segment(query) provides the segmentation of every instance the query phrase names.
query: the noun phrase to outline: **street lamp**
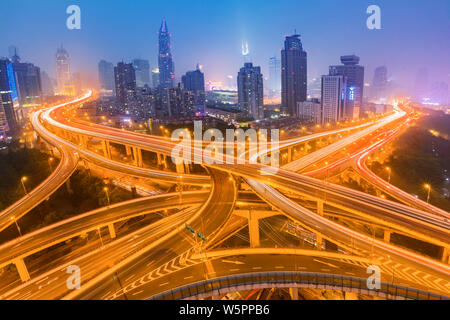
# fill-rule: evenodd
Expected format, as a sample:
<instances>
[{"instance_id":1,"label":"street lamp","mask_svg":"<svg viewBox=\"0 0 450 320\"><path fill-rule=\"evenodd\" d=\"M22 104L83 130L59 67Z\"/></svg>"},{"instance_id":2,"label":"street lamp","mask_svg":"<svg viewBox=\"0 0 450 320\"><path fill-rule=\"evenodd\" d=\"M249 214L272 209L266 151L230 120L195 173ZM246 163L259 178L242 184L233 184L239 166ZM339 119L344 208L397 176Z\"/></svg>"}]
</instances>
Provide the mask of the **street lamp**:
<instances>
[{"instance_id":1,"label":"street lamp","mask_svg":"<svg viewBox=\"0 0 450 320\"><path fill-rule=\"evenodd\" d=\"M426 184L425 183L424 188L427 189L427 203L429 203L430 198L431 186L430 184Z\"/></svg>"},{"instance_id":2,"label":"street lamp","mask_svg":"<svg viewBox=\"0 0 450 320\"><path fill-rule=\"evenodd\" d=\"M386 171L388 171L388 183L390 183L391 175L391 168L390 167L386 167Z\"/></svg>"},{"instance_id":3,"label":"street lamp","mask_svg":"<svg viewBox=\"0 0 450 320\"><path fill-rule=\"evenodd\" d=\"M107 198L108 204L109 207L110 205L110 204L109 189L106 187L105 186L103 190L105 191L105 193Z\"/></svg>"},{"instance_id":4,"label":"street lamp","mask_svg":"<svg viewBox=\"0 0 450 320\"><path fill-rule=\"evenodd\" d=\"M16 226L20 236L21 238L22 236L21 230L18 224L16 218L15 220L15 216L13 216L9 219L14 220Z\"/></svg>"},{"instance_id":5,"label":"street lamp","mask_svg":"<svg viewBox=\"0 0 450 320\"><path fill-rule=\"evenodd\" d=\"M25 176L21 178L21 182L23 189L25 193L25 195L28 195L27 189L26 188L24 182L27 181L27 176L26 178Z\"/></svg>"},{"instance_id":6,"label":"street lamp","mask_svg":"<svg viewBox=\"0 0 450 320\"><path fill-rule=\"evenodd\" d=\"M52 158L51 156L48 160L49 166L50 166L50 170L53 171L52 164L54 160L53 156Z\"/></svg>"}]
</instances>

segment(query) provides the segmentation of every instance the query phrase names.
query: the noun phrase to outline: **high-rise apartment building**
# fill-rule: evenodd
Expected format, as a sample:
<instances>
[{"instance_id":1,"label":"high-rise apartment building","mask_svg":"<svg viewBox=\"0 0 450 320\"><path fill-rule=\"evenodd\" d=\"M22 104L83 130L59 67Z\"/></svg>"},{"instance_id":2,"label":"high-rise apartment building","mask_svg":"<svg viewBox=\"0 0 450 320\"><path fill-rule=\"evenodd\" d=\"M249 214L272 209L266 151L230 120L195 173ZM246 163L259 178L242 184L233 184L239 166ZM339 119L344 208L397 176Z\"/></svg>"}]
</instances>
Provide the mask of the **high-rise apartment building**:
<instances>
[{"instance_id":1,"label":"high-rise apartment building","mask_svg":"<svg viewBox=\"0 0 450 320\"><path fill-rule=\"evenodd\" d=\"M263 76L260 67L255 66L251 63L245 63L243 68L241 68L237 76L238 96L238 104L240 109L247 117L255 119L255 120L264 118L264 106L263 83Z\"/></svg>"},{"instance_id":2,"label":"high-rise apartment building","mask_svg":"<svg viewBox=\"0 0 450 320\"><path fill-rule=\"evenodd\" d=\"M119 104L125 109L131 109L136 97L136 84L135 69L131 63L128 64L120 61L114 69L115 81L116 99Z\"/></svg>"},{"instance_id":3,"label":"high-rise apartment building","mask_svg":"<svg viewBox=\"0 0 450 320\"><path fill-rule=\"evenodd\" d=\"M104 96L110 96L114 95L115 89L115 82L114 67L113 63L105 61L106 60L101 60L98 65L98 74L101 90L101 94Z\"/></svg>"},{"instance_id":4,"label":"high-rise apartment building","mask_svg":"<svg viewBox=\"0 0 450 320\"><path fill-rule=\"evenodd\" d=\"M182 76L182 81L184 90L191 91L194 95L194 101L196 106L204 106L205 102L205 88L204 73L201 71L199 66L197 64L196 70L192 71L188 71L185 75Z\"/></svg>"},{"instance_id":5,"label":"high-rise apartment building","mask_svg":"<svg viewBox=\"0 0 450 320\"><path fill-rule=\"evenodd\" d=\"M322 122L322 108L321 104L318 99L315 99L303 102L298 102L297 107L297 113L298 117L303 121L301 122L319 124Z\"/></svg>"},{"instance_id":6,"label":"high-rise apartment building","mask_svg":"<svg viewBox=\"0 0 450 320\"><path fill-rule=\"evenodd\" d=\"M345 108L347 87L346 82L346 78L341 75L323 75L322 78L322 93L321 97L322 113L322 123L336 122L342 119Z\"/></svg>"},{"instance_id":7,"label":"high-rise apartment building","mask_svg":"<svg viewBox=\"0 0 450 320\"><path fill-rule=\"evenodd\" d=\"M281 52L281 82L282 104L282 112L291 116L296 116L297 103L300 102L306 101L307 96L307 53L303 50L302 43L300 39L300 35L296 34L291 36L286 36L283 50Z\"/></svg>"}]
</instances>

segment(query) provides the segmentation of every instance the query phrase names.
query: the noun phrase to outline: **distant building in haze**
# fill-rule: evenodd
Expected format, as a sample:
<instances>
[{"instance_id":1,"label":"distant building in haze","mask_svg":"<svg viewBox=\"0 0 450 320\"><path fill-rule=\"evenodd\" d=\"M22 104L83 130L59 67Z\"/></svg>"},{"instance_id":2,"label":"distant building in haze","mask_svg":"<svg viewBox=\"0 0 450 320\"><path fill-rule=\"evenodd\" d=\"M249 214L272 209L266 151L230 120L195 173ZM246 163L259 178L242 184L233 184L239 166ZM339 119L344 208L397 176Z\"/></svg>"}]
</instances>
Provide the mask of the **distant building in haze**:
<instances>
[{"instance_id":1,"label":"distant building in haze","mask_svg":"<svg viewBox=\"0 0 450 320\"><path fill-rule=\"evenodd\" d=\"M336 122L343 118L344 109L345 109L347 87L346 82L346 77L341 75L322 75L322 94L321 98L322 114L322 123Z\"/></svg>"},{"instance_id":2,"label":"distant building in haze","mask_svg":"<svg viewBox=\"0 0 450 320\"><path fill-rule=\"evenodd\" d=\"M284 44L284 48L281 52L281 83L282 105L282 112L291 116L296 116L297 107L297 103L300 102L306 101L307 96L307 53L303 50L302 43L300 39L300 35L295 34L291 36L286 36Z\"/></svg>"},{"instance_id":3,"label":"distant building in haze","mask_svg":"<svg viewBox=\"0 0 450 320\"><path fill-rule=\"evenodd\" d=\"M115 82L114 67L113 63L105 61L106 60L101 60L98 65L98 74L101 90L101 95L104 96L113 96L115 92Z\"/></svg>"},{"instance_id":4,"label":"distant building in haze","mask_svg":"<svg viewBox=\"0 0 450 320\"><path fill-rule=\"evenodd\" d=\"M237 76L238 96L238 104L240 109L244 115L255 120L262 119L264 115L264 105L263 82L263 78L260 67L253 66L253 63L245 63L243 68L241 68Z\"/></svg>"},{"instance_id":5,"label":"distant building in haze","mask_svg":"<svg viewBox=\"0 0 450 320\"><path fill-rule=\"evenodd\" d=\"M57 87L57 91L59 95L69 95L73 93L73 90L71 81L70 62L69 55L65 49L61 45L61 47L57 49L56 58L56 65Z\"/></svg>"},{"instance_id":6,"label":"distant building in haze","mask_svg":"<svg viewBox=\"0 0 450 320\"><path fill-rule=\"evenodd\" d=\"M269 77L268 86L269 96L272 97L276 97L280 96L281 90L281 61L276 57L272 57L270 58L269 59Z\"/></svg>"},{"instance_id":7,"label":"distant building in haze","mask_svg":"<svg viewBox=\"0 0 450 320\"><path fill-rule=\"evenodd\" d=\"M136 83L135 70L133 64L129 63L119 62L116 67L114 67L116 98L117 102L126 110L132 109L135 101L136 95Z\"/></svg>"},{"instance_id":8,"label":"distant building in haze","mask_svg":"<svg viewBox=\"0 0 450 320\"><path fill-rule=\"evenodd\" d=\"M20 106L14 71L12 62L8 59L0 59L0 92L2 104L2 108L0 110L3 125L0 129L3 132L8 132L13 133L17 131L21 122L23 118L22 110ZM4 119L6 119L6 125Z\"/></svg>"},{"instance_id":9,"label":"distant building in haze","mask_svg":"<svg viewBox=\"0 0 450 320\"><path fill-rule=\"evenodd\" d=\"M144 85L151 86L150 77L150 65L148 60L140 59L134 59L132 63L135 69L136 79L136 83L138 87L144 87Z\"/></svg>"},{"instance_id":10,"label":"distant building in haze","mask_svg":"<svg viewBox=\"0 0 450 320\"><path fill-rule=\"evenodd\" d=\"M374 72L374 76L372 86L373 97L377 99L379 99L386 98L387 92L388 83L387 70L386 66L381 66L376 68Z\"/></svg>"},{"instance_id":11,"label":"distant building in haze","mask_svg":"<svg viewBox=\"0 0 450 320\"><path fill-rule=\"evenodd\" d=\"M162 88L170 88L174 86L174 65L171 50L170 38L171 36L168 30L166 22L164 18L159 31L159 51L158 64L160 75L160 83L159 83Z\"/></svg>"},{"instance_id":12,"label":"distant building in haze","mask_svg":"<svg viewBox=\"0 0 450 320\"><path fill-rule=\"evenodd\" d=\"M344 76L346 81L347 90L346 95L346 100L344 112L342 118L345 119L350 120L359 118L359 114L363 103L364 77L364 67L358 64L360 59L357 55L349 55L345 56L341 56L342 65L329 66L329 76Z\"/></svg>"},{"instance_id":13,"label":"distant building in haze","mask_svg":"<svg viewBox=\"0 0 450 320\"><path fill-rule=\"evenodd\" d=\"M12 45L8 47L8 57L11 59L13 59L14 56L19 54L19 51L17 47Z\"/></svg>"},{"instance_id":14,"label":"distant building in haze","mask_svg":"<svg viewBox=\"0 0 450 320\"><path fill-rule=\"evenodd\" d=\"M45 96L50 96L54 95L54 88L52 80L49 76L45 71L42 71L41 74L41 80L42 94Z\"/></svg>"},{"instance_id":15,"label":"distant building in haze","mask_svg":"<svg viewBox=\"0 0 450 320\"><path fill-rule=\"evenodd\" d=\"M194 95L195 105L198 106L199 111L202 111L205 103L205 86L204 75L201 71L199 66L197 64L196 70L192 71L188 71L186 74L182 76L182 81L184 90L191 91Z\"/></svg>"}]
</instances>

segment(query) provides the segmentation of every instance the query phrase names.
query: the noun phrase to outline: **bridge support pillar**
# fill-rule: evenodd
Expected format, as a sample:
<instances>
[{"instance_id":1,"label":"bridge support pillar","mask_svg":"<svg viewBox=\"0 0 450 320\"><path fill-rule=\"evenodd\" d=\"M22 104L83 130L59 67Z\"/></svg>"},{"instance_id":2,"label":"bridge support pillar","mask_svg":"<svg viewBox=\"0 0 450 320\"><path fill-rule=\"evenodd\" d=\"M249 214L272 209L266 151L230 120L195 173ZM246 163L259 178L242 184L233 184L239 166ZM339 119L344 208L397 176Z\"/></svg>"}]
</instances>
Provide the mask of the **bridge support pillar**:
<instances>
[{"instance_id":1,"label":"bridge support pillar","mask_svg":"<svg viewBox=\"0 0 450 320\"><path fill-rule=\"evenodd\" d=\"M138 167L143 167L142 152L142 150L136 147L133 147L134 161L135 165Z\"/></svg>"},{"instance_id":2,"label":"bridge support pillar","mask_svg":"<svg viewBox=\"0 0 450 320\"><path fill-rule=\"evenodd\" d=\"M160 165L164 165L164 168L167 169L168 169L168 165L166 161L165 156L162 154L157 153L157 164Z\"/></svg>"},{"instance_id":3,"label":"bridge support pillar","mask_svg":"<svg viewBox=\"0 0 450 320\"><path fill-rule=\"evenodd\" d=\"M30 276L26 266L24 262L24 260L19 258L14 261L14 265L15 264L19 274L20 278L22 282L26 282L26 281L30 280Z\"/></svg>"},{"instance_id":4,"label":"bridge support pillar","mask_svg":"<svg viewBox=\"0 0 450 320\"><path fill-rule=\"evenodd\" d=\"M109 224L108 223L108 228L110 235L111 239L112 239L116 238L116 234L115 230L114 225L113 223Z\"/></svg>"},{"instance_id":5,"label":"bridge support pillar","mask_svg":"<svg viewBox=\"0 0 450 320\"><path fill-rule=\"evenodd\" d=\"M289 164L292 160L292 147L288 148L288 162Z\"/></svg>"},{"instance_id":6,"label":"bridge support pillar","mask_svg":"<svg viewBox=\"0 0 450 320\"><path fill-rule=\"evenodd\" d=\"M384 241L388 243L390 242L391 232L387 230L384 230Z\"/></svg>"},{"instance_id":7,"label":"bridge support pillar","mask_svg":"<svg viewBox=\"0 0 450 320\"><path fill-rule=\"evenodd\" d=\"M322 243L323 239L321 234L317 233L316 234L316 248L320 250L322 250Z\"/></svg>"},{"instance_id":8,"label":"bridge support pillar","mask_svg":"<svg viewBox=\"0 0 450 320\"><path fill-rule=\"evenodd\" d=\"M298 300L298 288L289 288L289 292L291 297L291 300Z\"/></svg>"},{"instance_id":9,"label":"bridge support pillar","mask_svg":"<svg viewBox=\"0 0 450 320\"><path fill-rule=\"evenodd\" d=\"M111 152L110 145L109 141L103 140L102 139L102 144L104 156L108 159L111 159Z\"/></svg>"},{"instance_id":10,"label":"bridge support pillar","mask_svg":"<svg viewBox=\"0 0 450 320\"><path fill-rule=\"evenodd\" d=\"M443 251L442 256L442 262L447 263L445 264L450 264L450 251L448 247L444 247L442 251Z\"/></svg>"},{"instance_id":11,"label":"bridge support pillar","mask_svg":"<svg viewBox=\"0 0 450 320\"><path fill-rule=\"evenodd\" d=\"M253 249L260 246L260 244L259 221L258 216L250 211L249 212L248 223L249 231L250 245Z\"/></svg>"},{"instance_id":12,"label":"bridge support pillar","mask_svg":"<svg viewBox=\"0 0 450 320\"><path fill-rule=\"evenodd\" d=\"M156 153L157 159L157 164L158 166L163 164L162 157L161 157L162 155L158 153Z\"/></svg>"},{"instance_id":13,"label":"bridge support pillar","mask_svg":"<svg viewBox=\"0 0 450 320\"><path fill-rule=\"evenodd\" d=\"M133 156L132 149L130 146L126 145L125 147L126 151L126 155L127 157L132 159Z\"/></svg>"},{"instance_id":14,"label":"bridge support pillar","mask_svg":"<svg viewBox=\"0 0 450 320\"><path fill-rule=\"evenodd\" d=\"M324 211L324 202L322 200L318 200L317 203L317 212L319 215L323 215Z\"/></svg>"},{"instance_id":15,"label":"bridge support pillar","mask_svg":"<svg viewBox=\"0 0 450 320\"><path fill-rule=\"evenodd\" d=\"M176 170L177 174L184 174L185 172L185 165L183 161L181 159L177 159L176 162L179 162L181 160L181 162L176 164Z\"/></svg>"}]
</instances>

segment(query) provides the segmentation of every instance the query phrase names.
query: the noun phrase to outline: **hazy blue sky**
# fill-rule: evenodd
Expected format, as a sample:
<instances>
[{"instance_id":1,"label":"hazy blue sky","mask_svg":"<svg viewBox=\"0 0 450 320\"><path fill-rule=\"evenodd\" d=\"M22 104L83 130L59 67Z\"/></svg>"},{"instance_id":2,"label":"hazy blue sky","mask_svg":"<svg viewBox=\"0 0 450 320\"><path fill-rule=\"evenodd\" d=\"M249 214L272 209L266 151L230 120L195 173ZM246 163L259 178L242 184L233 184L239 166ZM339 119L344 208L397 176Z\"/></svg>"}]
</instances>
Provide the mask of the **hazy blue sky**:
<instances>
[{"instance_id":1,"label":"hazy blue sky","mask_svg":"<svg viewBox=\"0 0 450 320\"><path fill-rule=\"evenodd\" d=\"M115 63L123 59L127 61L137 57L149 59L152 67L157 65L157 34L162 18L166 18L171 33L176 77L194 67L197 62L203 64L206 79L226 82L227 74L235 77L244 60L240 54L242 41L248 40L252 62L262 67L264 74L268 76L268 57L275 55L279 56L285 35L293 33L295 29L301 34L304 48L308 53L308 78L327 73L329 65L338 63L340 55L355 53L361 57L361 62L366 68L366 81L372 81L374 67L385 64L391 76L398 81L410 85L419 67L427 67L432 80L450 81L450 0L444 0L263 0L173 0L169 1L139 0L70 0L2 0L0 15L0 56L7 56L8 45L16 45L23 60L32 62L40 66L51 75L55 75L54 56L57 46L63 43L71 57L73 71L89 71L95 76L99 59L105 59ZM68 30L66 26L66 8L72 4L80 5L82 15L82 30ZM371 3L381 6L382 30L368 30L366 26L366 9Z\"/></svg>"}]
</instances>

